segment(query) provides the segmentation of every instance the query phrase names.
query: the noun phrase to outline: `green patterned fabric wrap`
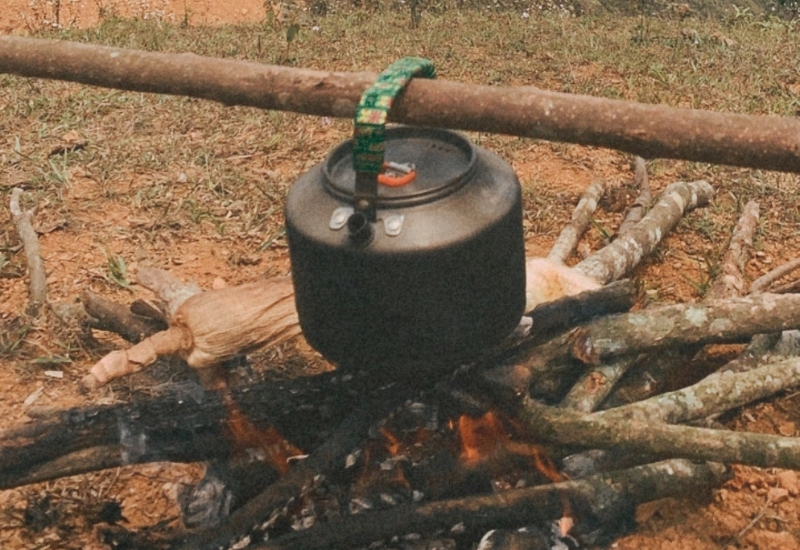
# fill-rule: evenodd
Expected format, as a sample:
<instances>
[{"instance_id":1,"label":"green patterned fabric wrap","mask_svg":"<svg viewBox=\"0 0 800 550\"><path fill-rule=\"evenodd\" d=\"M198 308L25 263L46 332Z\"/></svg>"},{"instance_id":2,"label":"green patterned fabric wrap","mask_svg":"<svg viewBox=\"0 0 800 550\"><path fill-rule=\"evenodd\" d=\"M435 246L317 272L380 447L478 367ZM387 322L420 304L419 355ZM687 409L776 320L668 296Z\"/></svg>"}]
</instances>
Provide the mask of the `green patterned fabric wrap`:
<instances>
[{"instance_id":1,"label":"green patterned fabric wrap","mask_svg":"<svg viewBox=\"0 0 800 550\"><path fill-rule=\"evenodd\" d=\"M433 63L427 59L415 57L407 57L395 62L382 72L374 84L363 93L355 114L355 130L354 167L356 172L377 174L381 171L384 159L385 143L385 126L389 111L396 96L408 83L413 77L434 78L436 72Z\"/></svg>"}]
</instances>

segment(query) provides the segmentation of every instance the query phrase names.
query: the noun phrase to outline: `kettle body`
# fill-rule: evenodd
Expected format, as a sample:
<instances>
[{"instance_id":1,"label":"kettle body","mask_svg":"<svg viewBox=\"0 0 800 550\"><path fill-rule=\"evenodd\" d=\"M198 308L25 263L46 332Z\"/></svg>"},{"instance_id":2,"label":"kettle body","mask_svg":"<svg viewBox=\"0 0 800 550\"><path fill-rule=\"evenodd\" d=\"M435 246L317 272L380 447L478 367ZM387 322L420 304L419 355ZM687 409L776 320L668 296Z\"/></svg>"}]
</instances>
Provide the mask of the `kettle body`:
<instances>
[{"instance_id":1,"label":"kettle body","mask_svg":"<svg viewBox=\"0 0 800 550\"><path fill-rule=\"evenodd\" d=\"M301 177L290 190L284 209L297 309L302 330L309 343L330 360L342 365L374 366L460 361L498 343L515 328L525 307L525 266L520 183L509 165L493 153L476 146L455 132L399 126L386 129L386 159L399 166L414 167L414 181L395 187L378 185L375 220L367 219L354 208L355 172L352 167L353 139L341 144L322 162Z\"/></svg>"}]
</instances>

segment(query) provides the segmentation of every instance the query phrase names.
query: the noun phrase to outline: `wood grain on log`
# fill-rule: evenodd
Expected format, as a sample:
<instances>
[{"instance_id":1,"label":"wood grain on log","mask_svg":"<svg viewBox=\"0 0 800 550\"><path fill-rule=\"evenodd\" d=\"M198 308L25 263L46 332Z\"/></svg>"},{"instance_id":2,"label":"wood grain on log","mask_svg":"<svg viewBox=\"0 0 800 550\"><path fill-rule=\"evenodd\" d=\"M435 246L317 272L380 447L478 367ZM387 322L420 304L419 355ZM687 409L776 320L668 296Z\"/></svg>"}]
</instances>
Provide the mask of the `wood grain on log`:
<instances>
[{"instance_id":1,"label":"wood grain on log","mask_svg":"<svg viewBox=\"0 0 800 550\"><path fill-rule=\"evenodd\" d=\"M618 149L648 158L673 158L800 173L800 123L793 118L731 114L668 107L545 91L531 87L507 88L456 83L442 80L414 79L393 105L389 120L420 126L449 128L523 136ZM352 118L363 91L377 79L375 73L341 73L298 69L203 57L189 53L177 54L155 53L61 41L4 36L0 38L0 72L36 77L65 80L112 88L204 98L230 105L243 105L323 116Z\"/></svg>"}]
</instances>

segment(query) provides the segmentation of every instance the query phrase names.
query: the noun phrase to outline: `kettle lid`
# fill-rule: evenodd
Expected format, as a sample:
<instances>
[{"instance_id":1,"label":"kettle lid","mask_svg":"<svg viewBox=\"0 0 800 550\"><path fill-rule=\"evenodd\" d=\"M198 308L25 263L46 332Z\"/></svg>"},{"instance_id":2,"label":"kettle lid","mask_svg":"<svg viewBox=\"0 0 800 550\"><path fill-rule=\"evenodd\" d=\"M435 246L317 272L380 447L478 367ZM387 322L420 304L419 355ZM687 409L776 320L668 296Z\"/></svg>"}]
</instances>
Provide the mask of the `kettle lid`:
<instances>
[{"instance_id":1,"label":"kettle lid","mask_svg":"<svg viewBox=\"0 0 800 550\"><path fill-rule=\"evenodd\" d=\"M386 208L406 207L431 202L450 194L463 186L471 177L476 165L477 157L475 148L467 139L457 133L446 130L400 126L386 128L385 141L385 159L389 170L395 170L402 176L402 172L413 171L413 177L397 177L398 184L391 184L386 180L379 179L376 206ZM334 149L323 165L324 183L327 190L341 200L352 203L356 186L356 172L353 164L354 140L350 139Z\"/></svg>"}]
</instances>

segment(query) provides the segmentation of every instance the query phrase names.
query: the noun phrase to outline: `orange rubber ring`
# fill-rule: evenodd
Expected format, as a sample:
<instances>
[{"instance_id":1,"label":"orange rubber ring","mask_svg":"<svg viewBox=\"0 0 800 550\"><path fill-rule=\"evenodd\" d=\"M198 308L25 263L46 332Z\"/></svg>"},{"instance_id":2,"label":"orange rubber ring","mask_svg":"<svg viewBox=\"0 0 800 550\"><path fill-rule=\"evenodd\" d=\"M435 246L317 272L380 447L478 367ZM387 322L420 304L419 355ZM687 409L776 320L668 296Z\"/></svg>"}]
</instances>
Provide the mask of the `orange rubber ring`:
<instances>
[{"instance_id":1,"label":"orange rubber ring","mask_svg":"<svg viewBox=\"0 0 800 550\"><path fill-rule=\"evenodd\" d=\"M379 183L388 187L400 187L409 183L415 179L417 171L413 170L408 173L397 176L389 176L385 174L379 174L377 179Z\"/></svg>"}]
</instances>

